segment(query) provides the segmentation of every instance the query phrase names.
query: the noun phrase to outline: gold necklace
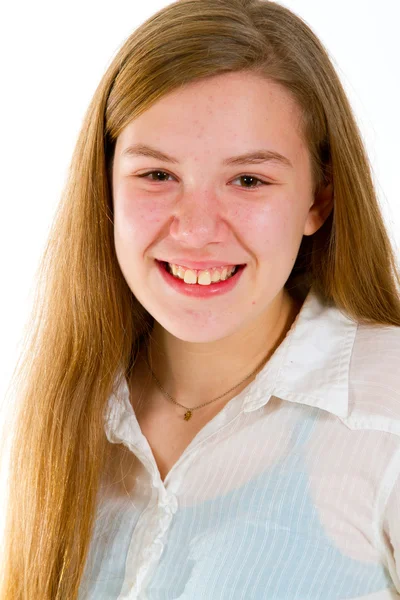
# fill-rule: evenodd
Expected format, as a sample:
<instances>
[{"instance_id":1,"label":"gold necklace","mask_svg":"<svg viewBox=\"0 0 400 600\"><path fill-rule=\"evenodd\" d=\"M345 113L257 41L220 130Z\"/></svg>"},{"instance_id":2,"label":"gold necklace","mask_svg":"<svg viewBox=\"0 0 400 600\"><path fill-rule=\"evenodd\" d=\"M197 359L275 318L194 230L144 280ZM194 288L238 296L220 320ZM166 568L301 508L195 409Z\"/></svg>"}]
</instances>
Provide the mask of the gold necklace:
<instances>
[{"instance_id":1,"label":"gold necklace","mask_svg":"<svg viewBox=\"0 0 400 600\"><path fill-rule=\"evenodd\" d=\"M193 411L205 406L221 398L239 386L257 372L257 370L264 366L268 359L268 355L266 360L265 356L261 363L245 378L233 387L223 394L212 400L208 402L202 404L196 407L188 408L177 402L171 396L161 385L159 381L153 372L146 358L145 357L145 361L149 369L153 379L157 385L164 395L177 405L185 409L184 420L188 421L192 416Z\"/></svg>"}]
</instances>

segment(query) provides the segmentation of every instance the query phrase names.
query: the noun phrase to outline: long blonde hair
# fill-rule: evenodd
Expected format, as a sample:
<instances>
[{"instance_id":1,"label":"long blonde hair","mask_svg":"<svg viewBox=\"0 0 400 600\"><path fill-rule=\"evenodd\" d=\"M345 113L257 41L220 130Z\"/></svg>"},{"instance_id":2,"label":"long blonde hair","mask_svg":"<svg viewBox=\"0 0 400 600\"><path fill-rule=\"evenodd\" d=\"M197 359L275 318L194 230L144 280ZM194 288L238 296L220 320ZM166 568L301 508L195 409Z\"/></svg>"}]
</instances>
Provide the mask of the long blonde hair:
<instances>
[{"instance_id":1,"label":"long blonde hair","mask_svg":"<svg viewBox=\"0 0 400 600\"><path fill-rule=\"evenodd\" d=\"M167 6L148 19L125 41L101 80L85 116L69 170L69 175L37 274L36 293L31 318L25 329L24 346L9 388L17 399L10 453L7 514L1 567L3 578L0 600L76 600L86 561L98 505L101 480L111 452L104 431L104 412L108 398L115 389L117 373L129 373L139 348L151 330L153 319L132 294L118 266L113 239L113 210L110 183L110 171L116 139L127 124L166 94L192 81L228 72L247 71L261 74L285 86L303 109L303 130L311 154L315 189L329 181L334 185L334 208L322 227L312 236L304 236L287 288L313 285L317 293L360 322L400 326L399 270L374 189L369 162L351 107L325 48L303 20L279 4L263 0L181 0Z\"/></svg>"}]
</instances>

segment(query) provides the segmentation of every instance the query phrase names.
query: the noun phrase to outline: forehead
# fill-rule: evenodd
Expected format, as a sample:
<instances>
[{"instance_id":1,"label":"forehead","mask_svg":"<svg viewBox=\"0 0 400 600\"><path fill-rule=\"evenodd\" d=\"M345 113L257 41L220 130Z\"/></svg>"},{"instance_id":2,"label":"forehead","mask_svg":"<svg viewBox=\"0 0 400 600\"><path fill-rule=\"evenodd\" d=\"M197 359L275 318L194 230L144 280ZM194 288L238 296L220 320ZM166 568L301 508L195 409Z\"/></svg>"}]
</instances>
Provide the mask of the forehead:
<instances>
[{"instance_id":1,"label":"forehead","mask_svg":"<svg viewBox=\"0 0 400 600\"><path fill-rule=\"evenodd\" d=\"M260 147L269 147L294 161L302 153L306 152L301 126L302 111L290 94L283 86L258 75L240 72L224 74L198 81L192 82L164 96L128 124L118 137L116 151L120 153L130 143L153 143L175 155L180 152L197 156L207 155L218 152L219 156L229 156Z\"/></svg>"}]
</instances>

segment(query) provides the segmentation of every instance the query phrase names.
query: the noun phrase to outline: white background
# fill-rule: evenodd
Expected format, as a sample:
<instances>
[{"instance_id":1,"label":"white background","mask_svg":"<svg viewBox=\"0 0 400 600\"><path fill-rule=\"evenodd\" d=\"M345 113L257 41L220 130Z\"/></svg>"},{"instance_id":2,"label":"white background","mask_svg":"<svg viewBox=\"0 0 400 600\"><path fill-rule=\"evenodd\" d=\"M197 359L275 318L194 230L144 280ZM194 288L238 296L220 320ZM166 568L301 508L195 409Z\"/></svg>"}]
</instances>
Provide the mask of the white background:
<instances>
[{"instance_id":1,"label":"white background","mask_svg":"<svg viewBox=\"0 0 400 600\"><path fill-rule=\"evenodd\" d=\"M33 278L65 180L67 170L85 111L103 74L121 45L134 29L155 12L169 3L161 0L129 1L70 0L64 3L39 0L31 1L4 3L0 12L1 110L1 226L0 247L2 292L0 296L0 425L5 394L17 359L22 330L31 307ZM368 151L379 198L390 235L398 257L400 245L399 158L400 127L398 114L400 105L399 67L400 49L398 26L400 11L398 0L337 0L330 2L315 0L286 0L283 4L305 19L327 48L350 99ZM0 481L0 527L1 521L5 474L3 469Z\"/></svg>"}]
</instances>

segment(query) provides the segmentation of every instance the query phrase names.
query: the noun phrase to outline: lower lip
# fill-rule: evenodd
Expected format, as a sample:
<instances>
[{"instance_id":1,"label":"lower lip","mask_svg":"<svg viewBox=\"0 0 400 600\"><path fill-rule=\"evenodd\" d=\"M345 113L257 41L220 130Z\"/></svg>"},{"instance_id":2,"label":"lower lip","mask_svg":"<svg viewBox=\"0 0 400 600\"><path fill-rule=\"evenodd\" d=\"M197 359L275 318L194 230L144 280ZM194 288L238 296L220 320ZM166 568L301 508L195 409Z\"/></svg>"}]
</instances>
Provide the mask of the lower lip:
<instances>
[{"instance_id":1,"label":"lower lip","mask_svg":"<svg viewBox=\"0 0 400 600\"><path fill-rule=\"evenodd\" d=\"M165 267L165 263L155 260L158 269L165 282L175 290L185 295L192 297L198 297L202 298L213 297L227 293L235 288L238 284L246 265L240 267L233 276L226 280L208 285L194 284L187 284L182 280L175 277L168 272Z\"/></svg>"}]
</instances>

